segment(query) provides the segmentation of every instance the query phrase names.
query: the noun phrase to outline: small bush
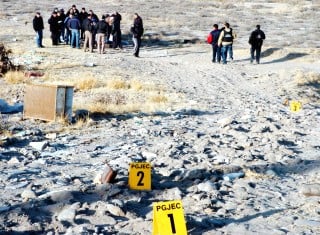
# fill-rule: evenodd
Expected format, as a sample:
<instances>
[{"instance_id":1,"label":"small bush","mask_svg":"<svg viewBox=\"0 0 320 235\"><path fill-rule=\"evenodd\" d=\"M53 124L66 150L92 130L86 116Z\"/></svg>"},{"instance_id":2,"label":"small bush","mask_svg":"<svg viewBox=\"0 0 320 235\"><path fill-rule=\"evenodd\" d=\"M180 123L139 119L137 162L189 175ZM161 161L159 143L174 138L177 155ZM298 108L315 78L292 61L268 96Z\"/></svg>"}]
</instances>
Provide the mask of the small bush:
<instances>
[{"instance_id":1,"label":"small bush","mask_svg":"<svg viewBox=\"0 0 320 235\"><path fill-rule=\"evenodd\" d=\"M4 78L7 83L12 84L17 84L26 82L28 80L22 71L9 71L5 74Z\"/></svg>"},{"instance_id":2,"label":"small bush","mask_svg":"<svg viewBox=\"0 0 320 235\"><path fill-rule=\"evenodd\" d=\"M309 85L319 86L320 84L320 74L315 72L307 72L307 73L302 71L298 71L295 75L295 79L298 86L302 86Z\"/></svg>"},{"instance_id":3,"label":"small bush","mask_svg":"<svg viewBox=\"0 0 320 235\"><path fill-rule=\"evenodd\" d=\"M75 86L76 89L84 91L84 90L88 90L92 89L96 87L98 83L97 79L96 79L92 77L88 77L90 78L85 78L78 80L80 81L75 82L74 86Z\"/></svg>"},{"instance_id":4,"label":"small bush","mask_svg":"<svg viewBox=\"0 0 320 235\"><path fill-rule=\"evenodd\" d=\"M157 103L166 103L168 100L169 99L165 96L161 94L157 94L159 95L153 95L149 97L150 102Z\"/></svg>"},{"instance_id":5,"label":"small bush","mask_svg":"<svg viewBox=\"0 0 320 235\"><path fill-rule=\"evenodd\" d=\"M107 83L107 88L112 89L118 90L121 89L128 89L129 86L128 85L123 79L112 79L113 80L109 80Z\"/></svg>"}]
</instances>

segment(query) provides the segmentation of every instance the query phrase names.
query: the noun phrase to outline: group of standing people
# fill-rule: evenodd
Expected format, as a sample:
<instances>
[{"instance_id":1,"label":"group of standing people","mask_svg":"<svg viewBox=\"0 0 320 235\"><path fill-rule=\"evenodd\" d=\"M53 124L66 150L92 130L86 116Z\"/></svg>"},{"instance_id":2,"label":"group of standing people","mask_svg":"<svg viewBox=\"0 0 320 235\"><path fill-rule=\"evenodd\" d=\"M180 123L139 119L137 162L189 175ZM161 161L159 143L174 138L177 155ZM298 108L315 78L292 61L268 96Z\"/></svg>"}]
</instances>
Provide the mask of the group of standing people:
<instances>
[{"instance_id":1,"label":"group of standing people","mask_svg":"<svg viewBox=\"0 0 320 235\"><path fill-rule=\"evenodd\" d=\"M51 34L52 45L56 46L62 43L69 45L73 48L77 48L80 49L81 40L83 40L83 47L86 52L88 48L91 53L97 47L98 53L103 54L105 51L105 46L106 44L115 49L122 49L122 39L121 24L122 16L117 12L102 15L101 19L91 10L88 11L83 7L80 12L74 4L65 14L63 9L55 8L48 20L49 27ZM134 56L139 57L139 49L141 45L141 38L143 34L143 23L141 17L135 12L133 21L133 25L131 28L131 33L133 34L134 52ZM39 48L44 47L42 43L44 26L43 19L40 12L36 12L33 22L33 28L36 33L36 43Z\"/></svg>"},{"instance_id":2,"label":"group of standing people","mask_svg":"<svg viewBox=\"0 0 320 235\"><path fill-rule=\"evenodd\" d=\"M233 60L233 41L236 37L236 34L228 22L224 22L224 27L220 29L218 28L218 24L214 24L213 26L213 30L209 33L208 41L212 46L213 51L212 62L215 63L217 62L220 63L222 59L223 64L227 64L227 57L229 56L229 60Z\"/></svg>"},{"instance_id":3,"label":"group of standing people","mask_svg":"<svg viewBox=\"0 0 320 235\"><path fill-rule=\"evenodd\" d=\"M223 64L227 64L227 58L229 57L230 60L233 60L233 42L237 35L236 34L228 22L225 22L223 28L219 29L218 24L213 24L213 30L209 34L207 38L207 42L212 45L212 62L215 63L217 62L220 63L222 59ZM256 25L256 29L251 34L249 38L249 44L251 45L250 52L250 61L252 64L255 58L258 65L260 62L261 50L263 42L265 38L264 32L260 29L260 25Z\"/></svg>"}]
</instances>

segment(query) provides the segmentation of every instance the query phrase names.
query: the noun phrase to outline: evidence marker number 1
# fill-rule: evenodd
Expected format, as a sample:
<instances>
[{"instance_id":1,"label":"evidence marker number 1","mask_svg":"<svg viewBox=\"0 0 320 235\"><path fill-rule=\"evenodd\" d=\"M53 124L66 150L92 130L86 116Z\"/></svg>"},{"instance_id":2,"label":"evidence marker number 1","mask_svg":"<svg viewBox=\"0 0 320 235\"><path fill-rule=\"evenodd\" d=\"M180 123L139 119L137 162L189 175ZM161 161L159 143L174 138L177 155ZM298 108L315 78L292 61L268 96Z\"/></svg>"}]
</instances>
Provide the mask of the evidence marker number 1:
<instances>
[{"instance_id":1,"label":"evidence marker number 1","mask_svg":"<svg viewBox=\"0 0 320 235\"><path fill-rule=\"evenodd\" d=\"M129 168L129 187L130 189L139 190L151 190L151 164L147 162L131 162Z\"/></svg>"},{"instance_id":2,"label":"evidence marker number 1","mask_svg":"<svg viewBox=\"0 0 320 235\"><path fill-rule=\"evenodd\" d=\"M295 112L299 112L301 110L302 106L301 102L297 101L291 101L290 104L290 111Z\"/></svg>"},{"instance_id":3,"label":"evidence marker number 1","mask_svg":"<svg viewBox=\"0 0 320 235\"><path fill-rule=\"evenodd\" d=\"M173 200L175 201L158 202L153 204L153 230L152 235L169 235L173 234L178 235L187 235L186 224L185 222L183 209L181 200Z\"/></svg>"}]
</instances>

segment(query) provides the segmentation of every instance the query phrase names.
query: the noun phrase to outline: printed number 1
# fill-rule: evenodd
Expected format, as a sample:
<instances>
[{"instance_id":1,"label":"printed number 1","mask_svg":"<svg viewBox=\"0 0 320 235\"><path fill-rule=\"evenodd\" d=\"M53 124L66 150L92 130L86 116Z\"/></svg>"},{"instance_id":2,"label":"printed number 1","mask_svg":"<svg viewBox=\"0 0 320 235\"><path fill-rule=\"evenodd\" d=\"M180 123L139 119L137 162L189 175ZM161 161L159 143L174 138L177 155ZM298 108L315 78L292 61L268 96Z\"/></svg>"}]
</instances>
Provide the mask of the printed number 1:
<instances>
[{"instance_id":1,"label":"printed number 1","mask_svg":"<svg viewBox=\"0 0 320 235\"><path fill-rule=\"evenodd\" d=\"M171 226L172 232L174 235L176 232L174 221L173 214L171 213L167 215L170 219Z\"/></svg>"},{"instance_id":2,"label":"printed number 1","mask_svg":"<svg viewBox=\"0 0 320 235\"><path fill-rule=\"evenodd\" d=\"M138 182L137 186L144 186L143 180L144 176L144 172L142 171L138 171L137 174L137 176L140 176L140 178Z\"/></svg>"}]
</instances>

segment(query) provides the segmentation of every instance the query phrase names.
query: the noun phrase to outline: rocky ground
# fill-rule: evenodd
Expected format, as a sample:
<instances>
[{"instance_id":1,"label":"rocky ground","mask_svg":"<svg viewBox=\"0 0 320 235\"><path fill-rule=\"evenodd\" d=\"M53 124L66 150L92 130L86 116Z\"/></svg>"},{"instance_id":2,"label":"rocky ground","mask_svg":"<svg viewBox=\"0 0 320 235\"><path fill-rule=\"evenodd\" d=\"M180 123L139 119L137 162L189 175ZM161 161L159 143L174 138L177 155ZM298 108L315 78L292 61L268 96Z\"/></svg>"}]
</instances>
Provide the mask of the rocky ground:
<instances>
[{"instance_id":1,"label":"rocky ground","mask_svg":"<svg viewBox=\"0 0 320 235\"><path fill-rule=\"evenodd\" d=\"M320 150L320 95L319 90L320 54L318 37L314 35L302 45L299 38L291 37L290 30L277 34L282 22L300 35L312 32L319 36L317 4L313 1L299 1L300 8L286 0L279 3L260 1L254 4L244 1L234 4L225 1L208 6L207 1L190 1L171 7L174 1L146 1L138 8L145 19L147 31L139 60L133 57L129 37L124 39L124 51L109 50L103 56L96 53L90 54L63 45L53 48L46 32L45 49L35 49L32 29L22 30L33 15L34 5L27 5L25 12L9 1L1 2L7 11L0 17L2 22L9 19L10 26L6 32L0 32L0 40L13 49L12 60L22 62L30 70L38 66L46 69L40 70L50 74L50 78L44 81L31 77L32 82L67 82L69 77L81 76L89 72L101 80L109 80L114 74L128 80L135 78L161 88L168 101L164 104L156 104L154 110L117 114L91 115L87 122L70 124L24 119L22 112L1 114L0 171L0 234L152 234L152 203L169 200L182 200L188 234L320 234L320 188L319 184ZM225 65L211 63L211 47L203 41L212 24L207 21L227 19L237 29L239 37L234 46L234 60ZM152 191L135 191L128 188L128 170L130 162L150 162L152 166ZM252 21L259 21L264 26L267 36L260 65L250 64L247 43L248 34L255 25ZM0 78L0 98L10 105L16 102L23 104L25 82L21 84L11 84ZM115 181L108 184L99 184L94 180L105 166L106 161L117 173ZM136 11L135 1L125 1L119 5L112 1L110 8L116 8L125 15L124 28L131 22L129 9ZM80 107L97 93L76 91L74 95L74 107ZM46 17L55 4L43 1L39 6ZM303 106L299 112L290 111L289 103L295 100L300 101ZM160 26L168 25L166 34L156 29L157 21ZM224 9L216 17L211 10L216 8ZM93 4L93 9L101 9L102 1ZM59 7L73 3L65 0ZM226 17L226 13L234 14L232 18ZM237 17L243 17L242 21L236 21ZM165 16L161 15L160 8L165 12Z\"/></svg>"}]
</instances>

